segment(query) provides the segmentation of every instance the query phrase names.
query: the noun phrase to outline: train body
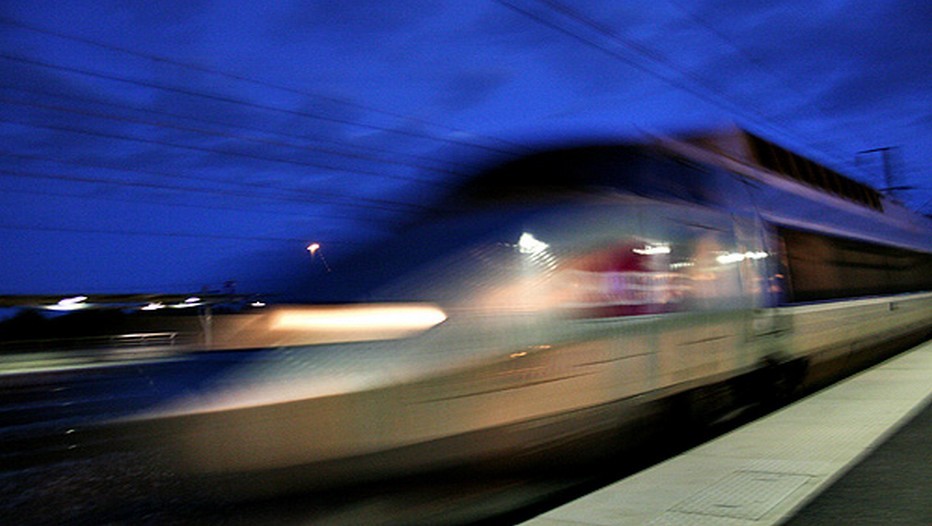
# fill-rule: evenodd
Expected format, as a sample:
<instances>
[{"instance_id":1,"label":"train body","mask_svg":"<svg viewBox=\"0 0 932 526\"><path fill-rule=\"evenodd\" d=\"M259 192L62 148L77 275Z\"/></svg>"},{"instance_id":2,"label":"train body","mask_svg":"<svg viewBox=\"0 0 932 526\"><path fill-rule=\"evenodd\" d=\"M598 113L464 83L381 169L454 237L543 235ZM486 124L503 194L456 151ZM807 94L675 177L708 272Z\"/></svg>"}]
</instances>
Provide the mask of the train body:
<instances>
[{"instance_id":1,"label":"train body","mask_svg":"<svg viewBox=\"0 0 932 526\"><path fill-rule=\"evenodd\" d=\"M564 445L610 436L614 448L642 422L670 425L672 401L690 400L692 413L728 406L732 396L764 396L829 379L875 356L883 344L927 335L932 323L932 228L927 218L913 215L870 189L741 131L683 139L661 139L638 145L590 145L548 150L499 164L470 181L450 202L451 211L412 227L389 243L332 271L320 285L325 300L351 299L352 303L274 309L238 321L243 330L216 331L221 347L268 347L263 357L214 382L210 388L133 418L134 425L150 425L182 473L240 481L247 491L270 492L296 487L318 487L502 459L540 459Z\"/></svg>"}]
</instances>

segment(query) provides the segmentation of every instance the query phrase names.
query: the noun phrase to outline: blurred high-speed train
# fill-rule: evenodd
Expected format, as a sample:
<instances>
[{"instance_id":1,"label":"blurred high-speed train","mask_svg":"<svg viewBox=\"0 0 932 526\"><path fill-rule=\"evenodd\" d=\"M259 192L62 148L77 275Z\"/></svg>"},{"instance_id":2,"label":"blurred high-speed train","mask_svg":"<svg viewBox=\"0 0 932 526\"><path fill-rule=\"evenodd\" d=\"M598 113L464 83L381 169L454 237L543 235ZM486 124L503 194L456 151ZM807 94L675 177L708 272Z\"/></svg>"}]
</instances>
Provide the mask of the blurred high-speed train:
<instances>
[{"instance_id":1,"label":"blurred high-speed train","mask_svg":"<svg viewBox=\"0 0 932 526\"><path fill-rule=\"evenodd\" d=\"M433 217L366 255L336 266L317 285L326 304L274 308L217 328L213 345L220 348L268 348L265 354L204 390L135 418L153 429L183 473L241 482L248 492L323 486L471 464L548 459L552 452L597 437L611 449L634 439L646 423L673 430L676 417L713 418L750 399L771 399L801 386L817 384L876 358L893 344L927 337L932 321L932 225L876 191L749 133L735 130L681 138L652 139L641 144L592 144L548 149L491 167L468 182L448 202L449 212Z\"/></svg>"}]
</instances>

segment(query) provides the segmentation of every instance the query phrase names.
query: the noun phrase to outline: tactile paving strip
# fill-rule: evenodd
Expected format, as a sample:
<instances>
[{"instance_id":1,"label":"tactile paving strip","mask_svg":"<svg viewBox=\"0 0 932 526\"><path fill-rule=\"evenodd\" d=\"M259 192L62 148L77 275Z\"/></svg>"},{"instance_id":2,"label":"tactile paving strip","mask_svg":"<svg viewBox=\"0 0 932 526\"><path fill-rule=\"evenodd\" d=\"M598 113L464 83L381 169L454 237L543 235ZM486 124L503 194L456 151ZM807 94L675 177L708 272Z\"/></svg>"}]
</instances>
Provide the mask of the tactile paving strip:
<instances>
[{"instance_id":1,"label":"tactile paving strip","mask_svg":"<svg viewBox=\"0 0 932 526\"><path fill-rule=\"evenodd\" d=\"M755 471L738 471L682 501L673 507L671 511L742 519L757 520L795 490L812 478L808 475Z\"/></svg>"}]
</instances>

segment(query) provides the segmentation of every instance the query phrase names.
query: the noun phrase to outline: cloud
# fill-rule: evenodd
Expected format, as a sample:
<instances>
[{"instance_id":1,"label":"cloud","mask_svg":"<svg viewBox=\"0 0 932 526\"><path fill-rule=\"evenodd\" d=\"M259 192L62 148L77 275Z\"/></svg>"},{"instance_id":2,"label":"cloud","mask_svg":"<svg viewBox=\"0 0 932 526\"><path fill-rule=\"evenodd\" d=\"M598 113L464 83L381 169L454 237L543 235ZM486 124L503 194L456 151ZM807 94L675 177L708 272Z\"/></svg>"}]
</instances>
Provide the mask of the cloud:
<instances>
[{"instance_id":1,"label":"cloud","mask_svg":"<svg viewBox=\"0 0 932 526\"><path fill-rule=\"evenodd\" d=\"M270 17L266 36L274 41L292 44L296 41L319 40L323 35L325 44L346 50L357 49L378 49L378 41L387 38L393 38L415 30L420 25L443 9L442 4L428 0L410 0L387 2L379 0L365 0L349 2L338 0L319 0L314 2L293 2Z\"/></svg>"},{"instance_id":2,"label":"cloud","mask_svg":"<svg viewBox=\"0 0 932 526\"><path fill-rule=\"evenodd\" d=\"M294 24L308 28L339 32L348 35L355 34L360 35L395 32L410 30L415 26L434 15L442 8L440 3L429 0L409 0L390 2L379 0L358 0L350 3L340 0L319 0L311 3L301 2L293 4L288 19Z\"/></svg>"},{"instance_id":3,"label":"cloud","mask_svg":"<svg viewBox=\"0 0 932 526\"><path fill-rule=\"evenodd\" d=\"M474 71L457 72L444 82L445 86L439 93L438 98L443 107L455 110L468 109L480 103L489 97L499 88L510 80L511 75L503 71Z\"/></svg>"},{"instance_id":4,"label":"cloud","mask_svg":"<svg viewBox=\"0 0 932 526\"><path fill-rule=\"evenodd\" d=\"M28 198L45 201L42 212L75 205L107 212L82 217L81 228L114 231L134 225L141 230L230 234L204 238L55 232L33 236L16 232L18 266L28 260L29 243L67 242L81 258L101 257L122 241L127 246L112 253L112 264L91 262L45 285L96 279L94 271L113 269L111 285L122 288L138 274L147 276L145 287L233 278L262 280L265 269L300 272L302 251L260 239L324 235L336 254L415 218L420 210L403 204L428 204L446 189L408 178L455 184L479 165L516 154L525 144L585 137L629 137L641 129L674 130L743 117L773 132L772 138L811 157L851 168L856 151L875 146L898 146L903 176L921 181L932 162L927 148L931 34L924 25L932 16L932 4L922 2L838 3L701 1L568 3L556 29L494 2L381 1L260 3L241 1L218 3L199 0L182 4L36 3L3 4L0 9L31 24L254 79L263 85L21 30L0 32L0 49L71 67L88 68L139 82L118 82L0 59L0 78L22 90L0 90L1 95L21 102L2 105L2 116L26 125L0 125L4 149L66 161L0 159L0 166L116 181L119 185L9 179L3 187L24 193L5 197L8 215L35 218L33 228L60 228L24 197L26 189L71 195ZM160 267L158 256L182 263L176 276ZM54 253L55 264L66 265L67 255ZM178 87L175 91L154 88L146 83ZM205 92L208 98L184 93L179 90ZM542 2L520 3L540 11ZM80 133L50 127L87 130Z\"/></svg>"}]
</instances>

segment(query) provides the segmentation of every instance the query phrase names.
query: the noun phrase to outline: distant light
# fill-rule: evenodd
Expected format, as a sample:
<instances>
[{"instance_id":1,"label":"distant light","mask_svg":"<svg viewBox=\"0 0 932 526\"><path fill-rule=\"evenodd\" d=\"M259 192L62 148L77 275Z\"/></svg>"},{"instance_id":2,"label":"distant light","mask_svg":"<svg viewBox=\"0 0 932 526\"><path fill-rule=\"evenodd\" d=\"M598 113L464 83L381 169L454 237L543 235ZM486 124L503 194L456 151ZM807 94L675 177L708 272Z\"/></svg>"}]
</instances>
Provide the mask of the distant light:
<instances>
[{"instance_id":1,"label":"distant light","mask_svg":"<svg viewBox=\"0 0 932 526\"><path fill-rule=\"evenodd\" d=\"M188 308L197 306L202 305L202 298L193 296L188 298L187 298L181 303L171 305L172 308Z\"/></svg>"},{"instance_id":2,"label":"distant light","mask_svg":"<svg viewBox=\"0 0 932 526\"><path fill-rule=\"evenodd\" d=\"M141 307L141 310L148 311L152 311L162 309L166 307L161 303L157 302L151 302L145 306Z\"/></svg>"},{"instance_id":3,"label":"distant light","mask_svg":"<svg viewBox=\"0 0 932 526\"><path fill-rule=\"evenodd\" d=\"M654 245L650 244L646 244L643 248L636 248L632 249L633 252L640 255L653 255L670 254L671 250L670 246L665 244L658 244Z\"/></svg>"},{"instance_id":4,"label":"distant light","mask_svg":"<svg viewBox=\"0 0 932 526\"><path fill-rule=\"evenodd\" d=\"M537 239L530 233L524 232L520 237L518 243L519 251L524 254L539 255L548 249L549 245Z\"/></svg>"},{"instance_id":5,"label":"distant light","mask_svg":"<svg viewBox=\"0 0 932 526\"><path fill-rule=\"evenodd\" d=\"M769 254L765 252L758 251L754 252L749 251L744 253L728 253L717 256L716 261L720 264L736 263L745 260L753 260L766 258Z\"/></svg>"},{"instance_id":6,"label":"distant light","mask_svg":"<svg viewBox=\"0 0 932 526\"><path fill-rule=\"evenodd\" d=\"M266 303L259 301L255 301L250 304L251 307L258 308L265 307L266 305Z\"/></svg>"},{"instance_id":7,"label":"distant light","mask_svg":"<svg viewBox=\"0 0 932 526\"><path fill-rule=\"evenodd\" d=\"M82 309L87 307L86 301L89 297L82 295L61 299L57 304L46 307L47 309L59 311L69 311Z\"/></svg>"},{"instance_id":8,"label":"distant light","mask_svg":"<svg viewBox=\"0 0 932 526\"><path fill-rule=\"evenodd\" d=\"M89 298L86 296L81 295L73 297L61 299L58 303L58 305L68 305L77 304L85 302Z\"/></svg>"},{"instance_id":9,"label":"distant light","mask_svg":"<svg viewBox=\"0 0 932 526\"><path fill-rule=\"evenodd\" d=\"M320 247L320 243L310 243L306 248L307 251L313 256Z\"/></svg>"}]
</instances>

